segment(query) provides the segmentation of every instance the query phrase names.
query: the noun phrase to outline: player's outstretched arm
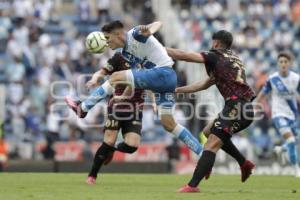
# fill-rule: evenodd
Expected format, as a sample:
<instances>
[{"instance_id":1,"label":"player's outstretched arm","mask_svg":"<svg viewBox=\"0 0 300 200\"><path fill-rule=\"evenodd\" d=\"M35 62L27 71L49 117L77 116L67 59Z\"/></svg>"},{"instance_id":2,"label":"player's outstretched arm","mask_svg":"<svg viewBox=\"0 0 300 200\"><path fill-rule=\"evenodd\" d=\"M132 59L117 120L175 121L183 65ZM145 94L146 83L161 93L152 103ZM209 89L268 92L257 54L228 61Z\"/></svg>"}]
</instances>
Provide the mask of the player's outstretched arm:
<instances>
[{"instance_id":1,"label":"player's outstretched arm","mask_svg":"<svg viewBox=\"0 0 300 200\"><path fill-rule=\"evenodd\" d=\"M162 26L162 22L158 21L152 23L151 24L145 25L143 25L139 26L140 34L146 37L150 37L148 36L152 35L158 31Z\"/></svg>"},{"instance_id":2,"label":"player's outstretched arm","mask_svg":"<svg viewBox=\"0 0 300 200\"><path fill-rule=\"evenodd\" d=\"M95 72L90 80L86 83L86 87L89 89L90 89L99 85L101 80L107 75L108 75L106 70L104 69L100 69L99 71Z\"/></svg>"},{"instance_id":3,"label":"player's outstretched arm","mask_svg":"<svg viewBox=\"0 0 300 200\"><path fill-rule=\"evenodd\" d=\"M261 103L267 98L267 94L264 93L262 89L257 96L255 102L254 107L255 113L260 113L258 112L262 111L263 108Z\"/></svg>"},{"instance_id":4,"label":"player's outstretched arm","mask_svg":"<svg viewBox=\"0 0 300 200\"><path fill-rule=\"evenodd\" d=\"M178 93L191 93L199 91L205 90L211 86L215 84L215 79L212 77L209 78L204 81L199 81L194 83L190 85L185 86L176 88L175 92Z\"/></svg>"},{"instance_id":5,"label":"player's outstretched arm","mask_svg":"<svg viewBox=\"0 0 300 200\"><path fill-rule=\"evenodd\" d=\"M204 59L202 55L202 54L194 52L188 52L178 49L172 48L168 48L167 46L166 50L169 56L175 60L180 60L188 62L203 63L204 63Z\"/></svg>"},{"instance_id":6,"label":"player's outstretched arm","mask_svg":"<svg viewBox=\"0 0 300 200\"><path fill-rule=\"evenodd\" d=\"M264 92L260 91L256 98L256 102L259 103L260 103L267 98L267 96Z\"/></svg>"}]
</instances>

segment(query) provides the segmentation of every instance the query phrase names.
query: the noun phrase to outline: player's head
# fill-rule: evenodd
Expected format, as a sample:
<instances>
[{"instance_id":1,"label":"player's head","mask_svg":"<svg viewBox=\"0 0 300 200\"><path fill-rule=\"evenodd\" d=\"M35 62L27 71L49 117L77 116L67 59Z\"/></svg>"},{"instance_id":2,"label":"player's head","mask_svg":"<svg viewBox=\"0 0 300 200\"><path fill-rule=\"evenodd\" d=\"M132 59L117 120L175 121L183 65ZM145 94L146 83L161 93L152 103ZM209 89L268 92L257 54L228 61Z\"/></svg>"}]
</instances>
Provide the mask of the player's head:
<instances>
[{"instance_id":1,"label":"player's head","mask_svg":"<svg viewBox=\"0 0 300 200\"><path fill-rule=\"evenodd\" d=\"M291 64L292 59L292 55L288 52L280 52L277 57L277 60L280 72L283 73L287 73Z\"/></svg>"},{"instance_id":2,"label":"player's head","mask_svg":"<svg viewBox=\"0 0 300 200\"><path fill-rule=\"evenodd\" d=\"M121 22L117 20L118 21L113 21L107 24L106 24L102 27L102 31L104 34L107 40L108 46L112 49L123 48L125 44L125 39L124 26Z\"/></svg>"},{"instance_id":3,"label":"player's head","mask_svg":"<svg viewBox=\"0 0 300 200\"><path fill-rule=\"evenodd\" d=\"M232 45L233 41L233 37L231 33L225 30L222 30L215 32L212 37L213 42L212 47L214 49L230 49Z\"/></svg>"}]
</instances>

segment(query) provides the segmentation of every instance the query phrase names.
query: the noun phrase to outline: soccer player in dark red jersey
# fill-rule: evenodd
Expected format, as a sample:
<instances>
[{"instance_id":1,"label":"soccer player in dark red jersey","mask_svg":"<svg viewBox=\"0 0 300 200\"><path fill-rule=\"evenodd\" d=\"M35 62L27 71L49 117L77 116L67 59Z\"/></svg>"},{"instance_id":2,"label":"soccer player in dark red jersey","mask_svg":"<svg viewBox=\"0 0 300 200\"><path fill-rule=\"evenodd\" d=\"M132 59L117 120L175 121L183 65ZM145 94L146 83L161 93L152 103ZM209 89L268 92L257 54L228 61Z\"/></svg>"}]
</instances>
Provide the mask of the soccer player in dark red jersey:
<instances>
[{"instance_id":1,"label":"soccer player in dark red jersey","mask_svg":"<svg viewBox=\"0 0 300 200\"><path fill-rule=\"evenodd\" d=\"M102 144L98 149L94 157L94 161L86 182L91 185L95 184L98 172L103 164L105 165L109 163L113 157L114 151L119 151L125 153L133 153L137 150L140 143L141 135L142 114L144 101L144 89L135 89L131 95L129 89L126 89L127 86L123 84L118 84L115 89L114 96L111 95L108 106L108 115L105 123L104 140ZM100 80L104 78L104 76L109 75L116 71L120 71L129 69L130 65L120 53L116 53L113 57L109 59L106 65L92 76L91 80L87 82L86 86L89 88L95 87L100 84ZM66 101L71 108L76 112L78 112L78 106L81 102L74 102L71 98L66 98ZM124 138L124 142L119 143L115 148L115 143L120 129L122 130L122 134ZM80 111L82 115L86 115L86 112Z\"/></svg>"},{"instance_id":2,"label":"soccer player in dark red jersey","mask_svg":"<svg viewBox=\"0 0 300 200\"><path fill-rule=\"evenodd\" d=\"M242 176L242 182L244 182L250 175L255 166L251 161L247 160L243 156L234 145L231 140L232 135L246 128L252 123L254 115L252 100L256 97L253 91L246 82L245 71L243 63L238 56L234 54L231 48L233 37L231 33L225 30L221 30L213 34L212 38L213 42L211 51L198 53L194 52L187 52L180 50L171 48L167 48L168 55L176 60L181 60L189 62L204 63L207 73L210 78L203 82L199 82L192 85L180 88L177 88L177 92L192 92L205 89L215 84L218 89L225 100L225 106L216 119L206 127L207 141L204 147L204 150L197 164L192 178L189 183L178 190L178 192L199 192L198 185L203 178L209 174L214 164L217 151L221 148L236 159L241 166Z\"/></svg>"}]
</instances>

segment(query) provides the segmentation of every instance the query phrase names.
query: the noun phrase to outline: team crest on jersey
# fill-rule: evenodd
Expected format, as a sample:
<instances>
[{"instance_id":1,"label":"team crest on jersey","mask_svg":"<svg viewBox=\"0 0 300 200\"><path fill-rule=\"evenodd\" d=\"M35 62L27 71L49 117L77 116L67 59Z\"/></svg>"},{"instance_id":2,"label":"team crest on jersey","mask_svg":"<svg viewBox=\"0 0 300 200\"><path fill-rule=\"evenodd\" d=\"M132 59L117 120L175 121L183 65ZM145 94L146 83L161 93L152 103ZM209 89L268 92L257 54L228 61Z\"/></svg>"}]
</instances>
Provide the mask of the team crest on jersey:
<instances>
[{"instance_id":1,"label":"team crest on jersey","mask_svg":"<svg viewBox=\"0 0 300 200\"><path fill-rule=\"evenodd\" d=\"M277 81L276 84L277 87L279 91L281 91L285 90L285 87L281 81Z\"/></svg>"}]
</instances>

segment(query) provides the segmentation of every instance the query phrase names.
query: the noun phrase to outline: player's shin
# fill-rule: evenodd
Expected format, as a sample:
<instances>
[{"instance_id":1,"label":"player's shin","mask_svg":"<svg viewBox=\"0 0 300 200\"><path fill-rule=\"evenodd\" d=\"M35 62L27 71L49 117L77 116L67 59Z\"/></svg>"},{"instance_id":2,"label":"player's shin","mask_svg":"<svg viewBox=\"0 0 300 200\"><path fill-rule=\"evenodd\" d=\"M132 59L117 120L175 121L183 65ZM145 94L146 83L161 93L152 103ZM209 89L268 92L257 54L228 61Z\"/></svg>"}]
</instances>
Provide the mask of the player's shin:
<instances>
[{"instance_id":1,"label":"player's shin","mask_svg":"<svg viewBox=\"0 0 300 200\"><path fill-rule=\"evenodd\" d=\"M297 150L296 145L295 137L291 136L293 137L289 137L286 141L286 146L289 158L289 160L292 165L297 165L298 167L298 154Z\"/></svg>"},{"instance_id":2,"label":"player's shin","mask_svg":"<svg viewBox=\"0 0 300 200\"><path fill-rule=\"evenodd\" d=\"M172 133L179 139L187 145L191 150L197 154L199 154L201 153L203 148L199 141L193 135L189 130L179 124L178 123L174 129L173 129Z\"/></svg>"},{"instance_id":3,"label":"player's shin","mask_svg":"<svg viewBox=\"0 0 300 200\"><path fill-rule=\"evenodd\" d=\"M212 168L214 164L216 155L213 151L204 150L200 158L194 171L193 176L188 185L192 187L197 187L200 182L203 178Z\"/></svg>"},{"instance_id":4,"label":"player's shin","mask_svg":"<svg viewBox=\"0 0 300 200\"><path fill-rule=\"evenodd\" d=\"M115 151L115 148L109 145L104 142L103 143L98 149L94 157L94 159L93 163L92 168L88 176L91 176L96 178L99 170L106 159L109 155Z\"/></svg>"},{"instance_id":5,"label":"player's shin","mask_svg":"<svg viewBox=\"0 0 300 200\"><path fill-rule=\"evenodd\" d=\"M87 112L94 106L99 102L105 98L107 96L112 94L113 92L113 87L108 80L106 82L101 85L101 86L94 90L90 96L84 101L81 104L81 109L85 112Z\"/></svg>"}]
</instances>

